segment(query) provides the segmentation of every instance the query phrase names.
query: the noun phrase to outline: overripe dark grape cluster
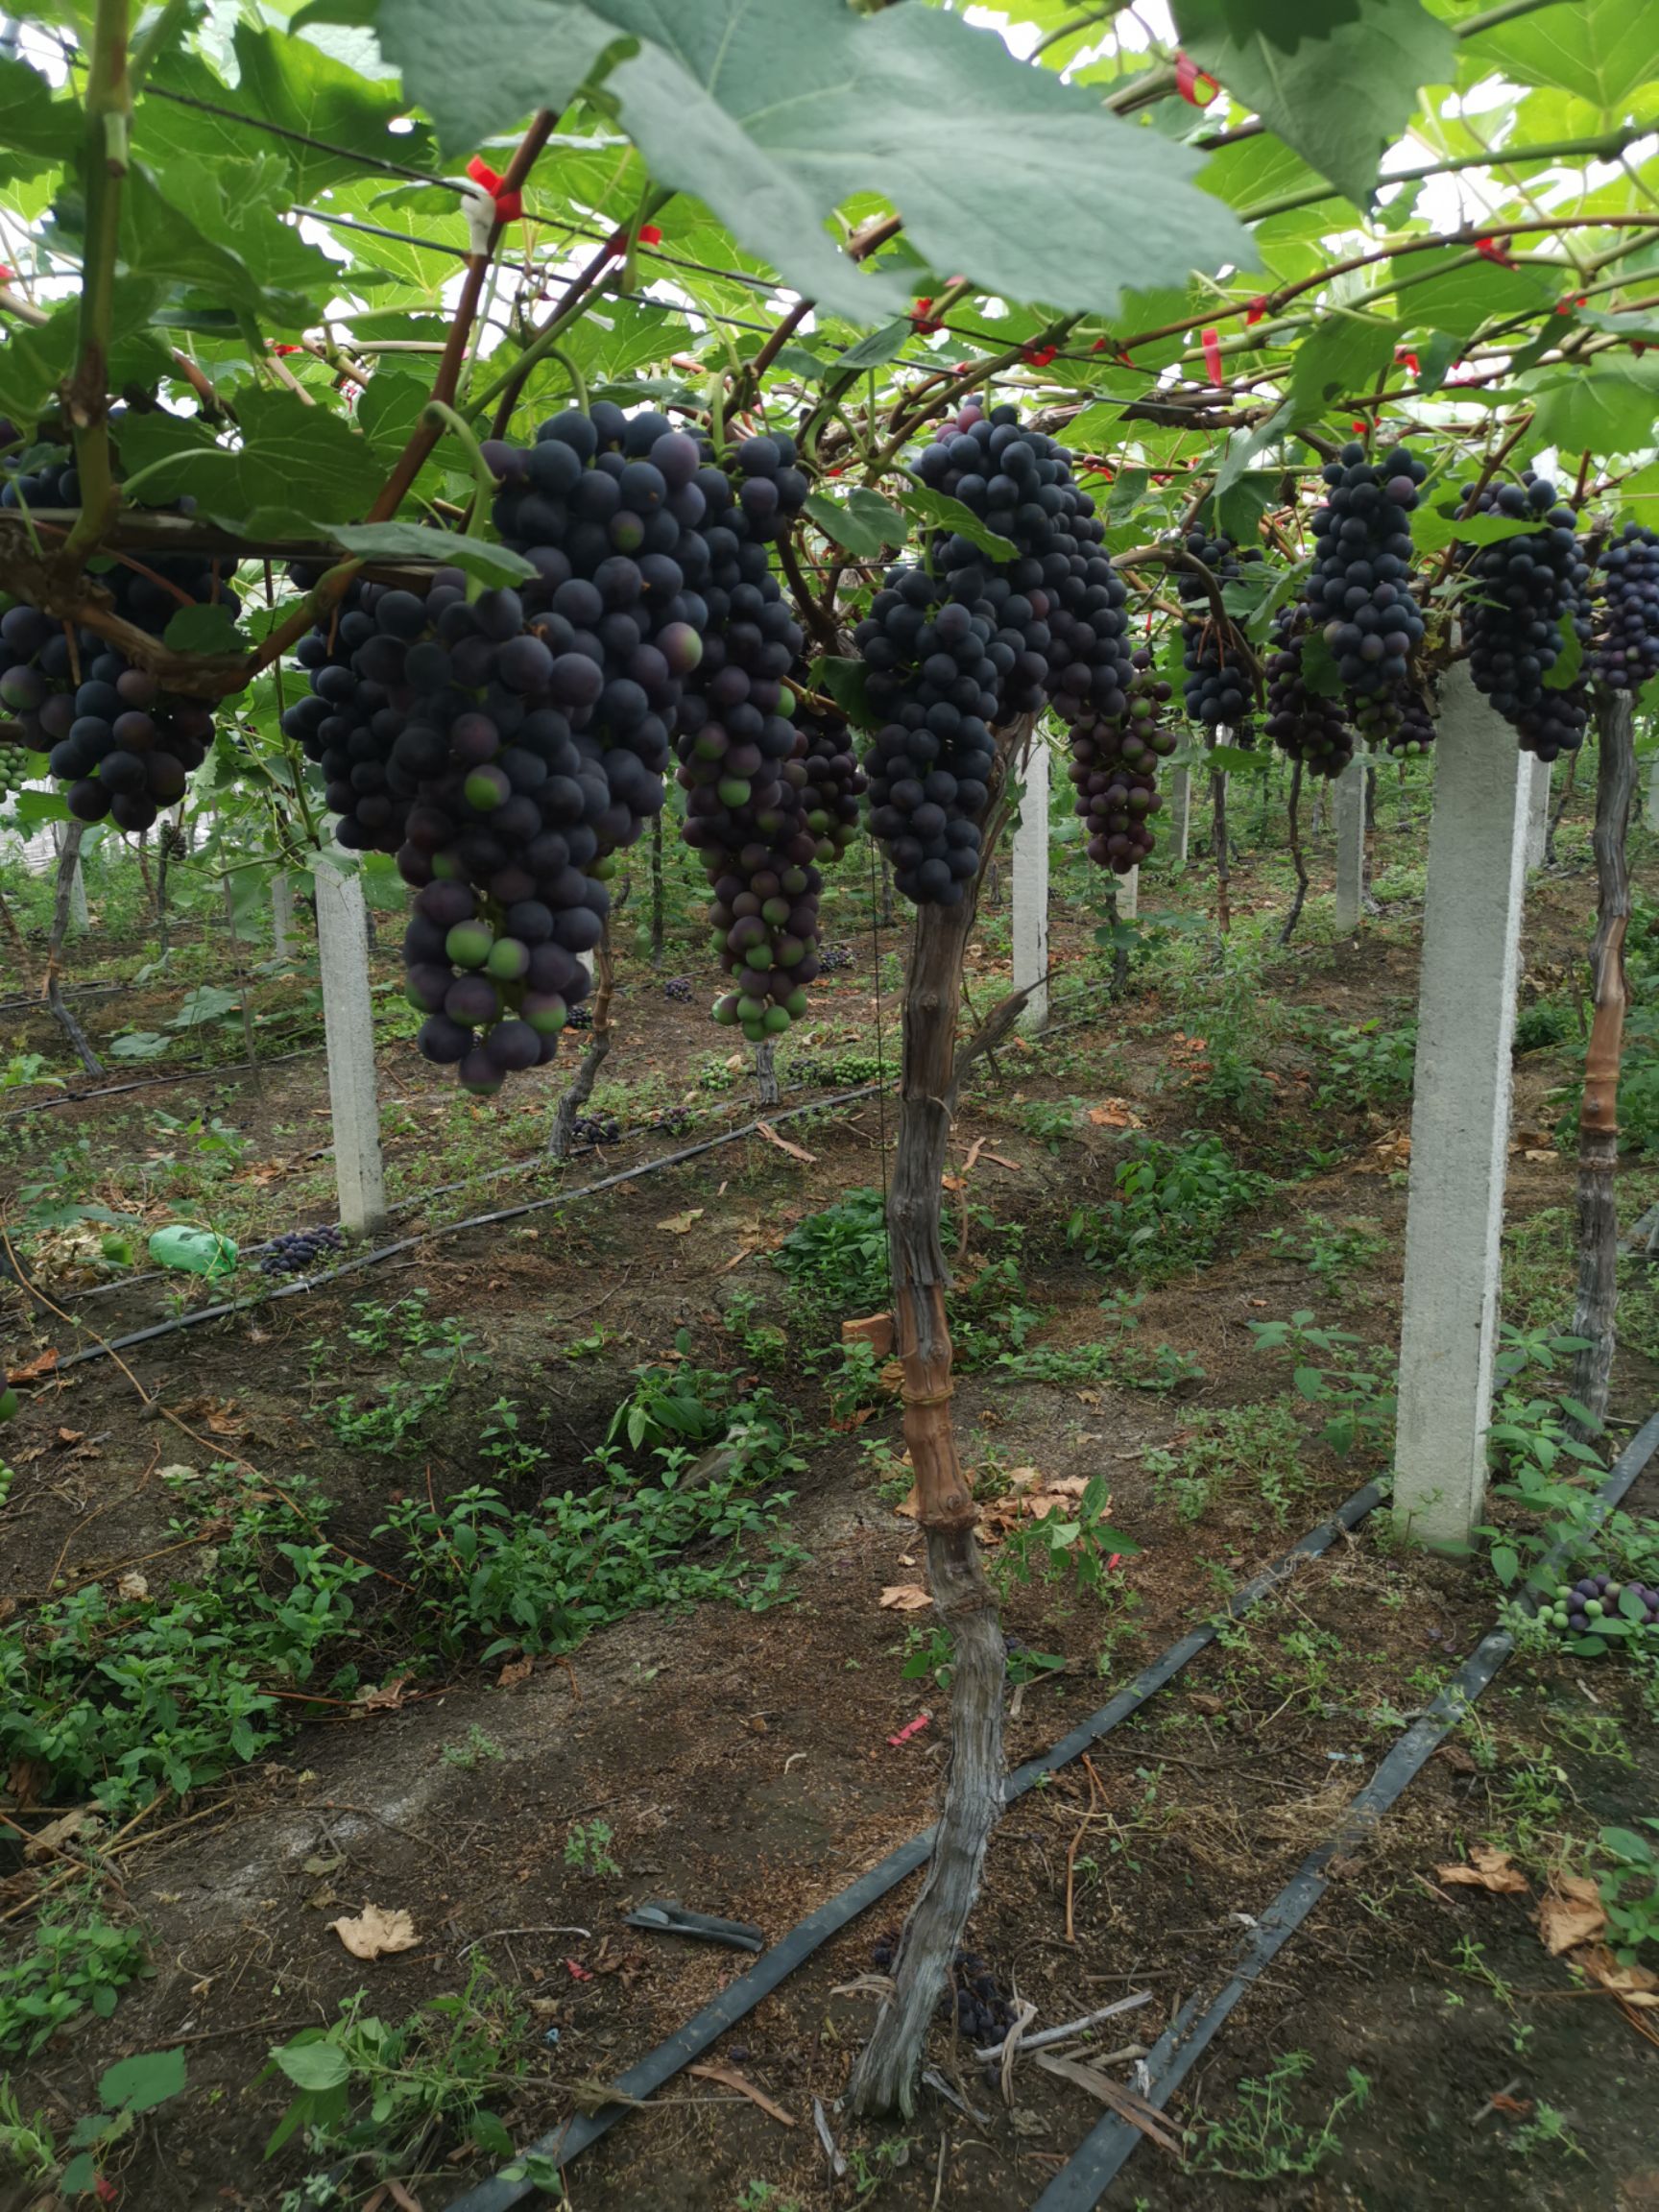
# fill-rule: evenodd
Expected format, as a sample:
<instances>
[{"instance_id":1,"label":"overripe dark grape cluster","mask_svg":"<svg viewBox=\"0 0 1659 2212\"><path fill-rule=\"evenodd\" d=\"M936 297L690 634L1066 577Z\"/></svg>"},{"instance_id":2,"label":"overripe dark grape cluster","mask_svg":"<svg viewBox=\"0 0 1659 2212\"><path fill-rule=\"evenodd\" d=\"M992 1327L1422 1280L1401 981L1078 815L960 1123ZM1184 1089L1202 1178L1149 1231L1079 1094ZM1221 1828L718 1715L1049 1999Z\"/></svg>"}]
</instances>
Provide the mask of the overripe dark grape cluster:
<instances>
[{"instance_id":1,"label":"overripe dark grape cluster","mask_svg":"<svg viewBox=\"0 0 1659 2212\"><path fill-rule=\"evenodd\" d=\"M983 2048L1002 2041L1014 2022L1014 2008L982 1957L959 1947L952 1960L950 1978L939 2003L951 2008L955 2032L972 2045ZM891 1973L899 1949L899 1933L889 1930L879 1936L872 1948L872 1960L878 1973Z\"/></svg>"},{"instance_id":2,"label":"overripe dark grape cluster","mask_svg":"<svg viewBox=\"0 0 1659 2212\"><path fill-rule=\"evenodd\" d=\"M1072 758L1069 774L1076 791L1073 810L1085 823L1089 858L1124 876L1152 853L1155 843L1149 821L1162 805L1156 783L1157 761L1177 750L1176 733L1160 727L1160 715L1172 695L1172 686L1158 676L1149 651L1135 652L1123 709L1117 717L1095 715L1072 724L1069 734Z\"/></svg>"},{"instance_id":3,"label":"overripe dark grape cluster","mask_svg":"<svg viewBox=\"0 0 1659 2212\"><path fill-rule=\"evenodd\" d=\"M1402 699L1411 659L1427 627L1409 586L1412 546L1409 517L1419 503L1419 488L1429 473L1427 465L1404 447L1394 447L1374 461L1354 442L1322 470L1330 493L1310 521L1317 550L1302 594L1313 620L1320 625L1347 691L1350 714L1360 734L1378 745L1391 745L1403 715Z\"/></svg>"},{"instance_id":4,"label":"overripe dark grape cluster","mask_svg":"<svg viewBox=\"0 0 1659 2212\"><path fill-rule=\"evenodd\" d=\"M593 1023L593 1014L591 1006L586 1003L577 1002L570 1005L566 1025L573 1030L587 1031L591 1030Z\"/></svg>"},{"instance_id":5,"label":"overripe dark grape cluster","mask_svg":"<svg viewBox=\"0 0 1659 2212\"><path fill-rule=\"evenodd\" d=\"M578 1115L571 1124L571 1139L578 1144L599 1146L615 1143L620 1141L622 1133L620 1121L613 1116L609 1114Z\"/></svg>"},{"instance_id":6,"label":"overripe dark grape cluster","mask_svg":"<svg viewBox=\"0 0 1659 2212\"><path fill-rule=\"evenodd\" d=\"M308 1272L317 1259L344 1250L344 1237L337 1225L322 1225L309 1231L284 1233L271 1239L258 1263L261 1274L270 1277Z\"/></svg>"},{"instance_id":7,"label":"overripe dark grape cluster","mask_svg":"<svg viewBox=\"0 0 1659 2212\"><path fill-rule=\"evenodd\" d=\"M1303 661L1303 641L1307 634L1306 617L1286 608L1274 620L1273 648L1266 661L1267 700L1265 729L1275 744L1291 759L1299 761L1309 773L1331 779L1339 775L1353 757L1356 739L1336 699L1319 693L1309 683Z\"/></svg>"},{"instance_id":8,"label":"overripe dark grape cluster","mask_svg":"<svg viewBox=\"0 0 1659 2212\"><path fill-rule=\"evenodd\" d=\"M172 861L182 861L188 857L189 846L182 827L180 823L167 822L162 824L158 836L159 850Z\"/></svg>"},{"instance_id":9,"label":"overripe dark grape cluster","mask_svg":"<svg viewBox=\"0 0 1659 2212\"><path fill-rule=\"evenodd\" d=\"M1633 1628L1659 1629L1659 1591L1633 1579L1623 1584L1604 1571L1557 1587L1551 1602L1541 1609L1540 1619L1559 1630L1580 1635L1597 1633L1610 1622L1628 1623ZM1624 1599L1634 1601L1627 1611Z\"/></svg>"},{"instance_id":10,"label":"overripe dark grape cluster","mask_svg":"<svg viewBox=\"0 0 1659 2212\"><path fill-rule=\"evenodd\" d=\"M836 943L823 946L819 954L821 971L826 974L841 973L856 965L856 955L853 948L843 943Z\"/></svg>"},{"instance_id":11,"label":"overripe dark grape cluster","mask_svg":"<svg viewBox=\"0 0 1659 2212\"><path fill-rule=\"evenodd\" d=\"M1515 728L1523 749L1549 762L1581 745L1589 718L1587 686L1581 676L1555 689L1545 681L1560 659L1571 632L1587 645L1591 629L1588 591L1590 569L1576 537L1577 517L1573 508L1558 499L1554 484L1527 470L1521 482L1465 491L1461 515L1485 514L1536 521L1538 527L1486 545L1462 547L1463 568L1474 586L1459 606L1473 680L1498 712Z\"/></svg>"},{"instance_id":12,"label":"overripe dark grape cluster","mask_svg":"<svg viewBox=\"0 0 1659 2212\"><path fill-rule=\"evenodd\" d=\"M1177 573L1177 591L1186 611L1182 625L1185 706L1188 718L1213 732L1225 727L1234 742L1247 747L1253 736L1254 682L1242 638L1230 623L1217 619L1205 578L1184 567ZM1185 540L1185 551L1200 562L1220 586L1239 579L1246 565L1262 563L1260 548L1239 548L1230 536L1194 530Z\"/></svg>"},{"instance_id":13,"label":"overripe dark grape cluster","mask_svg":"<svg viewBox=\"0 0 1659 2212\"><path fill-rule=\"evenodd\" d=\"M1104 531L1090 497L1072 480L1070 455L1045 433L1022 430L1011 406L983 413L974 401L946 422L916 463L924 484L958 500L1016 551L998 564L969 537L942 527L930 538L926 565L895 566L854 637L865 663L867 703L883 723L866 755L872 832L886 846L898 889L915 903L957 904L976 871L995 753L994 729L1050 701L1070 720L1120 711L1127 675L1122 586L1101 547Z\"/></svg>"},{"instance_id":14,"label":"overripe dark grape cluster","mask_svg":"<svg viewBox=\"0 0 1659 2212\"><path fill-rule=\"evenodd\" d=\"M662 996L669 1001L681 1004L690 1004L693 998L693 984L690 976L681 975L665 979L662 985Z\"/></svg>"},{"instance_id":15,"label":"overripe dark grape cluster","mask_svg":"<svg viewBox=\"0 0 1659 2212\"><path fill-rule=\"evenodd\" d=\"M1632 521L1600 553L1595 577L1596 612L1588 659L1593 673L1609 690L1639 691L1659 670L1659 533Z\"/></svg>"},{"instance_id":16,"label":"overripe dark grape cluster","mask_svg":"<svg viewBox=\"0 0 1659 2212\"><path fill-rule=\"evenodd\" d=\"M652 1127L667 1136L678 1136L686 1133L693 1124L694 1118L688 1107L677 1106L666 1109L657 1119Z\"/></svg>"}]
</instances>

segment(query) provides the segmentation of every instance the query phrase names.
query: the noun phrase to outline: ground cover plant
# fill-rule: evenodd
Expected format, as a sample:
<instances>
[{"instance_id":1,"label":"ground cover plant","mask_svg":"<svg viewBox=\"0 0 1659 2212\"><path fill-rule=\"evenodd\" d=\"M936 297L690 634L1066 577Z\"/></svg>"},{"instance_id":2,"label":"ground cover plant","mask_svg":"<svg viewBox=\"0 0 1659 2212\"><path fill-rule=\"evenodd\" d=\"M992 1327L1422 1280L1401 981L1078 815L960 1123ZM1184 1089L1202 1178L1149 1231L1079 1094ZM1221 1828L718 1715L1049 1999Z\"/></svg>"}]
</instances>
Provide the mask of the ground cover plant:
<instances>
[{"instance_id":1,"label":"ground cover plant","mask_svg":"<svg viewBox=\"0 0 1659 2212\"><path fill-rule=\"evenodd\" d=\"M659 2202L663 2173L717 2201L1031 2204L1197 1987L1496 1619L1521 1655L1388 1833L1340 1856L1340 1987L1291 1962L1166 2122L1148 2203L1236 2202L1284 2178L1366 2194L1390 2154L1426 2189L1540 2203L1577 2162L1616 2200L1642 2149L1597 2085L1649 2056L1654 1478L1603 1516L1595 1485L1652 1400L1652 807L1640 805L1658 661L1647 284L1654 44L1607 0L1343 0L1314 24L1272 0L976 19L944 7L602 8L577 23L393 0L279 14L99 3L26 13L0 38L0 833L8 996L0 1010L0 1513L11 1553L0 1599L0 2147L25 2191L163 2204L457 2202L493 2164L557 2195L542 2140L579 2112L632 2112L576 2177L600 2202ZM1489 1057L1514 1086L1504 1304L1487 1249L1467 1507L1422 1491L1423 1180L1448 1069L1486 1050L1483 1005L1449 1033L1431 954L1469 748L1485 746L1486 811L1539 809L1525 927ZM763 1941L929 1822L926 1874L643 2111L615 2079L717 1984L653 1898L763 1921ZM1003 1777L1196 1624L1190 1672L1011 1809ZM971 2048L1095 2011L1122 1964L1149 2010L977 2071ZM1376 1510L1243 1610L1264 1563L1366 1480ZM1479 2135L1421 2101L1448 2047L1478 2055ZM1351 2000L1404 1960L1447 1979L1445 2016ZM1605 1994L1531 2027L1529 1972ZM1519 908L1519 829L1482 889Z\"/></svg>"}]
</instances>

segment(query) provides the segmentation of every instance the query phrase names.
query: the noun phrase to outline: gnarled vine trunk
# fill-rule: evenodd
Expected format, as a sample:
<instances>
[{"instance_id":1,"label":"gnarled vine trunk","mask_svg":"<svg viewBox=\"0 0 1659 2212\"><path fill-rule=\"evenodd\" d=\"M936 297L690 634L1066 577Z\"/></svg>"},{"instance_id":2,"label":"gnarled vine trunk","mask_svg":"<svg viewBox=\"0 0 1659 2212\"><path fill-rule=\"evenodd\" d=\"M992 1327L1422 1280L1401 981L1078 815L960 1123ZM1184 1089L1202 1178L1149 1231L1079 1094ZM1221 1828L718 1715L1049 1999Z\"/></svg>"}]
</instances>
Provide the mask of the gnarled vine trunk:
<instances>
[{"instance_id":1,"label":"gnarled vine trunk","mask_svg":"<svg viewBox=\"0 0 1659 2212\"><path fill-rule=\"evenodd\" d=\"M1623 950L1631 904L1625 839L1635 784L1632 696L1626 692L1599 692L1597 700L1599 745L1597 814L1593 838L1598 878L1598 925L1591 959L1594 1005L1580 1111L1576 1210L1578 1278L1573 1334L1586 1341L1574 1359L1573 1392L1599 1429L1606 1413L1616 1335L1618 1241L1615 1181L1619 1138L1617 1105L1626 997Z\"/></svg>"},{"instance_id":2,"label":"gnarled vine trunk","mask_svg":"<svg viewBox=\"0 0 1659 2212\"><path fill-rule=\"evenodd\" d=\"M781 1094L775 1067L776 1038L769 1034L755 1046L754 1060L757 1098L761 1107L773 1107L781 1103Z\"/></svg>"},{"instance_id":3,"label":"gnarled vine trunk","mask_svg":"<svg viewBox=\"0 0 1659 2212\"><path fill-rule=\"evenodd\" d=\"M941 1233L943 1180L959 1083L969 1058L1010 1026L1027 994L1016 992L993 1013L970 1047L958 1052L957 1030L965 950L974 923L980 882L974 882L959 908L920 907L904 998L900 1120L887 1214L893 1278L895 1335L902 1373L902 1417L934 1603L951 1637L950 1748L933 1851L918 1900L905 1924L893 1969L894 1984L853 2075L854 2107L865 2114L911 2113L925 2039L979 1889L990 1837L1003 1804L1002 1712L1006 1658L998 1602L985 1575L974 1532L975 1506L960 1461L950 1411L952 1351L944 1303L949 1278ZM1000 794L986 829L986 866L1007 816ZM1025 740L1023 724L1000 748L1004 764Z\"/></svg>"},{"instance_id":4,"label":"gnarled vine trunk","mask_svg":"<svg viewBox=\"0 0 1659 2212\"><path fill-rule=\"evenodd\" d=\"M589 1099L598 1073L611 1048L610 1014L613 985L613 969L608 920L595 950L594 970L597 988L591 999L592 1021L588 1046L573 1076L557 1106L548 1148L552 1157L565 1158L570 1150L575 1120Z\"/></svg>"},{"instance_id":5,"label":"gnarled vine trunk","mask_svg":"<svg viewBox=\"0 0 1659 2212\"><path fill-rule=\"evenodd\" d=\"M71 901L84 828L78 820L68 823L60 852L46 969L46 996L51 1012L78 1056L86 1074L99 1077L106 1071L73 1013L63 999L59 975L59 963L63 940L68 927Z\"/></svg>"}]
</instances>

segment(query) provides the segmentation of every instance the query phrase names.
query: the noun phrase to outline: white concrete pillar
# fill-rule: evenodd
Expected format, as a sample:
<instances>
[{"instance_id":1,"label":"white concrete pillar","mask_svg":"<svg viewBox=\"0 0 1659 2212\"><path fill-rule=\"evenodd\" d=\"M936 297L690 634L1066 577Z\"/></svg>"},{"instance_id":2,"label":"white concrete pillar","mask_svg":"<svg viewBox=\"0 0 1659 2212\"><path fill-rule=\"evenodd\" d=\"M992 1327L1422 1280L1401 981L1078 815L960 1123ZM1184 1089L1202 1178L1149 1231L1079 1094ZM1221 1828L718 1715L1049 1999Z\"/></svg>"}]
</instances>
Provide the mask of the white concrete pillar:
<instances>
[{"instance_id":1,"label":"white concrete pillar","mask_svg":"<svg viewBox=\"0 0 1659 2212\"><path fill-rule=\"evenodd\" d=\"M83 848L77 854L70 880L68 915L68 927L71 934L85 935L91 931L85 881L84 838ZM63 824L57 824L54 830L54 842L60 854L66 840Z\"/></svg>"},{"instance_id":2,"label":"white concrete pillar","mask_svg":"<svg viewBox=\"0 0 1659 2212\"><path fill-rule=\"evenodd\" d=\"M1191 802L1191 777L1188 768L1177 768L1172 773L1170 790L1170 826L1169 832L1172 865L1184 869L1189 858Z\"/></svg>"},{"instance_id":3,"label":"white concrete pillar","mask_svg":"<svg viewBox=\"0 0 1659 2212\"><path fill-rule=\"evenodd\" d=\"M1650 830L1659 831L1659 752L1655 752L1649 770L1645 808L1646 824Z\"/></svg>"},{"instance_id":4,"label":"white concrete pillar","mask_svg":"<svg viewBox=\"0 0 1659 2212\"><path fill-rule=\"evenodd\" d=\"M1337 937L1350 937L1359 928L1364 883L1367 757L1358 750L1335 781L1334 799L1336 850L1334 925Z\"/></svg>"},{"instance_id":5,"label":"white concrete pillar","mask_svg":"<svg viewBox=\"0 0 1659 2212\"><path fill-rule=\"evenodd\" d=\"M276 874L272 880L271 891L273 951L276 959L286 959L289 951L289 936L294 927L293 884L286 871Z\"/></svg>"},{"instance_id":6,"label":"white concrete pillar","mask_svg":"<svg viewBox=\"0 0 1659 2212\"><path fill-rule=\"evenodd\" d=\"M368 1233L384 1223L386 1207L375 1078L366 912L360 877L342 874L321 855L313 873L316 905L337 1190L342 1225L350 1233Z\"/></svg>"},{"instance_id":7,"label":"white concrete pillar","mask_svg":"<svg viewBox=\"0 0 1659 2212\"><path fill-rule=\"evenodd\" d=\"M1529 872L1542 868L1546 858L1551 793L1553 764L1528 755L1524 761L1524 779L1527 782L1527 823L1526 866Z\"/></svg>"},{"instance_id":8,"label":"white concrete pillar","mask_svg":"<svg viewBox=\"0 0 1659 2212\"><path fill-rule=\"evenodd\" d=\"M1460 1546L1482 1519L1498 1300L1530 771L1509 726L1477 694L1466 666L1458 665L1443 685L1428 860L1406 1246L1394 1493L1395 1519L1413 1539Z\"/></svg>"},{"instance_id":9,"label":"white concrete pillar","mask_svg":"<svg viewBox=\"0 0 1659 2212\"><path fill-rule=\"evenodd\" d=\"M1139 890L1139 865L1117 879L1117 909L1119 921L1135 921L1138 917Z\"/></svg>"},{"instance_id":10,"label":"white concrete pillar","mask_svg":"<svg viewBox=\"0 0 1659 2212\"><path fill-rule=\"evenodd\" d=\"M1016 990L1030 988L1022 1021L1023 1027L1042 1028L1047 1021L1048 1000L1049 800L1049 752L1041 734L1033 732L1019 767L1022 781L1019 819L1012 840L1012 904L1013 983Z\"/></svg>"}]
</instances>

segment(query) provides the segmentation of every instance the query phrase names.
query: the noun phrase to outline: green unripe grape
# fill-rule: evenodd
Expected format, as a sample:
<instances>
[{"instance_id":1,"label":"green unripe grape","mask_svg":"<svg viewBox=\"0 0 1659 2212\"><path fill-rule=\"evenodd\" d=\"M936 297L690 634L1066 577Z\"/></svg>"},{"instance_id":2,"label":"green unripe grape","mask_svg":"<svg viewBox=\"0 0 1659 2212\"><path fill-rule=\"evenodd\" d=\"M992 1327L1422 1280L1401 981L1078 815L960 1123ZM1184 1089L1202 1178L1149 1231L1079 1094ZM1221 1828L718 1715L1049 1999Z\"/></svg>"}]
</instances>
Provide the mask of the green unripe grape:
<instances>
[{"instance_id":1,"label":"green unripe grape","mask_svg":"<svg viewBox=\"0 0 1659 2212\"><path fill-rule=\"evenodd\" d=\"M505 937L494 941L484 964L488 974L499 981L514 982L522 977L529 966L530 954L528 946L515 938Z\"/></svg>"},{"instance_id":2,"label":"green unripe grape","mask_svg":"<svg viewBox=\"0 0 1659 2212\"><path fill-rule=\"evenodd\" d=\"M763 1022L746 1022L742 1024L744 1037L750 1042L757 1045L764 1041L767 1034Z\"/></svg>"},{"instance_id":3,"label":"green unripe grape","mask_svg":"<svg viewBox=\"0 0 1659 2212\"><path fill-rule=\"evenodd\" d=\"M511 794L511 784L504 772L491 763L471 770L464 782L464 794L468 804L482 812L488 812L503 804Z\"/></svg>"},{"instance_id":4,"label":"green unripe grape","mask_svg":"<svg viewBox=\"0 0 1659 2212\"><path fill-rule=\"evenodd\" d=\"M1602 1617L1605 1610L1601 1599L1596 1598L1586 1600L1584 1610L1587 1616L1594 1619Z\"/></svg>"},{"instance_id":5,"label":"green unripe grape","mask_svg":"<svg viewBox=\"0 0 1659 2212\"><path fill-rule=\"evenodd\" d=\"M762 1026L767 1033L775 1035L781 1034L791 1026L791 1016L783 1005L774 1005L769 1007L763 1018Z\"/></svg>"},{"instance_id":6,"label":"green unripe grape","mask_svg":"<svg viewBox=\"0 0 1659 2212\"><path fill-rule=\"evenodd\" d=\"M19 1401L15 1389L9 1385L0 1394L0 1422L8 1422L13 1418L18 1410Z\"/></svg>"},{"instance_id":7,"label":"green unripe grape","mask_svg":"<svg viewBox=\"0 0 1659 2212\"><path fill-rule=\"evenodd\" d=\"M468 970L484 967L490 957L494 942L493 934L487 924L473 919L451 926L445 940L445 954L454 965Z\"/></svg>"},{"instance_id":8,"label":"green unripe grape","mask_svg":"<svg viewBox=\"0 0 1659 2212\"><path fill-rule=\"evenodd\" d=\"M736 1025L740 1001L736 994L728 993L716 1000L711 1010L713 1022L724 1026Z\"/></svg>"},{"instance_id":9,"label":"green unripe grape","mask_svg":"<svg viewBox=\"0 0 1659 2212\"><path fill-rule=\"evenodd\" d=\"M827 837L820 839L815 850L815 859L821 864L831 864L837 856L837 848L832 840Z\"/></svg>"},{"instance_id":10,"label":"green unripe grape","mask_svg":"<svg viewBox=\"0 0 1659 2212\"><path fill-rule=\"evenodd\" d=\"M752 788L751 782L746 779L728 777L721 780L717 787L718 795L723 805L729 808L735 809L746 805L750 800Z\"/></svg>"},{"instance_id":11,"label":"green unripe grape","mask_svg":"<svg viewBox=\"0 0 1659 2212\"><path fill-rule=\"evenodd\" d=\"M745 992L735 998L735 1018L747 1031L751 1024L757 1024L765 1013L765 1001Z\"/></svg>"},{"instance_id":12,"label":"green unripe grape","mask_svg":"<svg viewBox=\"0 0 1659 2212\"><path fill-rule=\"evenodd\" d=\"M797 966L805 955L806 947L801 939L786 936L780 941L775 952L775 965L785 969Z\"/></svg>"},{"instance_id":13,"label":"green unripe grape","mask_svg":"<svg viewBox=\"0 0 1659 2212\"><path fill-rule=\"evenodd\" d=\"M791 992L782 1002L792 1021L803 1019L808 1011L808 998L805 988L797 988Z\"/></svg>"},{"instance_id":14,"label":"green unripe grape","mask_svg":"<svg viewBox=\"0 0 1659 2212\"><path fill-rule=\"evenodd\" d=\"M793 865L782 872L780 878L781 888L784 895L792 899L801 896L807 889L807 879L805 870Z\"/></svg>"},{"instance_id":15,"label":"green unripe grape","mask_svg":"<svg viewBox=\"0 0 1659 2212\"><path fill-rule=\"evenodd\" d=\"M1557 1607L1551 1617L1554 1625L1560 1629L1566 1629L1569 1624L1569 1617L1565 1608Z\"/></svg>"},{"instance_id":16,"label":"green unripe grape","mask_svg":"<svg viewBox=\"0 0 1659 2212\"><path fill-rule=\"evenodd\" d=\"M744 955L745 964L748 968L759 972L769 972L773 964L772 949L768 944L761 944L751 948Z\"/></svg>"},{"instance_id":17,"label":"green unripe grape","mask_svg":"<svg viewBox=\"0 0 1659 2212\"><path fill-rule=\"evenodd\" d=\"M540 1035L558 1035L566 1023L567 1008L562 995L527 993L523 994L519 1010L521 1018Z\"/></svg>"},{"instance_id":18,"label":"green unripe grape","mask_svg":"<svg viewBox=\"0 0 1659 2212\"><path fill-rule=\"evenodd\" d=\"M618 872L620 862L615 854L610 854L589 862L585 872L590 878L605 881L613 879Z\"/></svg>"},{"instance_id":19,"label":"green unripe grape","mask_svg":"<svg viewBox=\"0 0 1659 2212\"><path fill-rule=\"evenodd\" d=\"M435 878L445 880L459 880L462 875L461 865L450 854L440 852L431 855L431 864Z\"/></svg>"},{"instance_id":20,"label":"green unripe grape","mask_svg":"<svg viewBox=\"0 0 1659 2212\"><path fill-rule=\"evenodd\" d=\"M798 704L795 694L785 686L782 690L774 711L780 716L785 719L793 719L798 709Z\"/></svg>"},{"instance_id":21,"label":"green unripe grape","mask_svg":"<svg viewBox=\"0 0 1659 2212\"><path fill-rule=\"evenodd\" d=\"M822 836L830 832L833 826L830 816L823 808L814 808L806 815L806 826L814 834Z\"/></svg>"},{"instance_id":22,"label":"green unripe grape","mask_svg":"<svg viewBox=\"0 0 1659 2212\"><path fill-rule=\"evenodd\" d=\"M772 926L781 928L786 926L791 911L790 902L781 897L766 900L761 908L761 918Z\"/></svg>"}]
</instances>

